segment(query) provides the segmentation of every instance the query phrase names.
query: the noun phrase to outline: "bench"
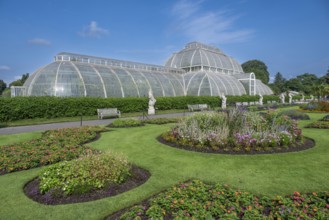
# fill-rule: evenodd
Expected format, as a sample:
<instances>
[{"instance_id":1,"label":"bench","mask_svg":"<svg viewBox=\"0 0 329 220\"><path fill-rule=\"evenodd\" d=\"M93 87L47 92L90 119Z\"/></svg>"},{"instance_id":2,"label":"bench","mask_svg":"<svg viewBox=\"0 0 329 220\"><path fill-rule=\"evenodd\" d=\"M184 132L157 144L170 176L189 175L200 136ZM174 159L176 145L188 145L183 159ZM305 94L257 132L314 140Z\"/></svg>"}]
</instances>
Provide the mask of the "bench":
<instances>
[{"instance_id":1,"label":"bench","mask_svg":"<svg viewBox=\"0 0 329 220\"><path fill-rule=\"evenodd\" d=\"M191 111L199 111L208 110L209 108L207 104L195 104L193 105L186 105L188 106L188 110Z\"/></svg>"},{"instance_id":2,"label":"bench","mask_svg":"<svg viewBox=\"0 0 329 220\"><path fill-rule=\"evenodd\" d=\"M102 109L97 109L98 119L103 119L105 117L120 117L121 115L120 111L115 108L104 108Z\"/></svg>"}]
</instances>

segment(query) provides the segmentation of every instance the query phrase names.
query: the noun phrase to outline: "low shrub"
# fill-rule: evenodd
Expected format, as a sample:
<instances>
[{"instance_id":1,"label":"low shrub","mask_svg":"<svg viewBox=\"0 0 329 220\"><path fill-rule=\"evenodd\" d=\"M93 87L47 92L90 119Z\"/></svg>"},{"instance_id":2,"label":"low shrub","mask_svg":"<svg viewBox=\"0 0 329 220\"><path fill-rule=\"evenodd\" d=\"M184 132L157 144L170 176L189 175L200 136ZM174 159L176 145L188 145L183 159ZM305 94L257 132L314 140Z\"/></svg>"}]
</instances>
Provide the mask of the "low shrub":
<instances>
[{"instance_id":1,"label":"low shrub","mask_svg":"<svg viewBox=\"0 0 329 220\"><path fill-rule=\"evenodd\" d=\"M329 129L329 121L318 121L314 122L305 126L305 128L314 128L325 129Z\"/></svg>"},{"instance_id":2,"label":"low shrub","mask_svg":"<svg viewBox=\"0 0 329 220\"><path fill-rule=\"evenodd\" d=\"M179 118L153 118L149 119L143 121L147 124L159 124L157 125L172 123L176 123L181 119Z\"/></svg>"},{"instance_id":3,"label":"low shrub","mask_svg":"<svg viewBox=\"0 0 329 220\"><path fill-rule=\"evenodd\" d=\"M320 121L328 121L329 123L329 115L327 115L323 117Z\"/></svg>"},{"instance_id":4,"label":"low shrub","mask_svg":"<svg viewBox=\"0 0 329 220\"><path fill-rule=\"evenodd\" d=\"M41 138L17 144L9 145L0 147L0 174L3 174L21 170L25 170L66 160L71 160L77 158L82 155L99 153L96 150L83 146L83 144L96 138L99 132L105 131L104 128L93 126L83 126L85 127L71 128L67 128L47 131L42 134Z\"/></svg>"},{"instance_id":5,"label":"low shrub","mask_svg":"<svg viewBox=\"0 0 329 220\"><path fill-rule=\"evenodd\" d=\"M144 122L140 120L136 119L115 119L109 126L109 127L120 128L134 127L143 126L144 124Z\"/></svg>"},{"instance_id":6,"label":"low shrub","mask_svg":"<svg viewBox=\"0 0 329 220\"><path fill-rule=\"evenodd\" d=\"M324 101L314 102L315 101L311 102L305 105L300 106L300 108L306 111L310 111L325 112L329 112L329 103L328 101Z\"/></svg>"},{"instance_id":7,"label":"low shrub","mask_svg":"<svg viewBox=\"0 0 329 220\"><path fill-rule=\"evenodd\" d=\"M198 180L195 180L178 184L146 201L142 204L133 206L123 213L121 213L120 219L200 219L329 219L329 192L323 192L302 194L296 191L292 195L284 196L277 196L273 199L266 196L256 196L251 193L233 189L226 185L222 185L218 184L214 185L206 184Z\"/></svg>"},{"instance_id":8,"label":"low shrub","mask_svg":"<svg viewBox=\"0 0 329 220\"><path fill-rule=\"evenodd\" d=\"M42 194L49 192L53 195L64 193L65 195L76 194L80 194L88 192L94 189L99 189L109 185L110 184L119 184L125 181L130 174L130 166L125 158L113 155L106 153L108 154L91 155L70 161L66 161L52 165L44 169L39 176L40 182L40 191Z\"/></svg>"},{"instance_id":9,"label":"low shrub","mask_svg":"<svg viewBox=\"0 0 329 220\"><path fill-rule=\"evenodd\" d=\"M308 116L306 113L298 111L299 110L284 110L286 111L282 111L278 114L281 115L285 115L291 118L291 119L298 120L310 120L309 114Z\"/></svg>"}]
</instances>

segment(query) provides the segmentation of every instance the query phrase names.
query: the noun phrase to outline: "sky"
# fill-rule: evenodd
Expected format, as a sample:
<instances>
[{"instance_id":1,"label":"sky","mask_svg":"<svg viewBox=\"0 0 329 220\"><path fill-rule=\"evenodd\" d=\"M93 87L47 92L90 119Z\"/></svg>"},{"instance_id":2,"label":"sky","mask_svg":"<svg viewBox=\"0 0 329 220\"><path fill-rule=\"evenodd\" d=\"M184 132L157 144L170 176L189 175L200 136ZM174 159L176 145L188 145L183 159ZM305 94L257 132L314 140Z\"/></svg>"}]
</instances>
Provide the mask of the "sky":
<instances>
[{"instance_id":1,"label":"sky","mask_svg":"<svg viewBox=\"0 0 329 220\"><path fill-rule=\"evenodd\" d=\"M0 78L8 84L26 73L31 74L41 67L53 62L55 54L62 52L67 52L153 64L164 65L167 59L175 52L182 50L188 42L196 41L218 47L226 54L234 58L241 64L249 60L257 59L263 61L267 66L272 80L278 71L287 79L306 73L315 74L319 77L325 75L329 67L329 0L149 0L94 0L90 1L76 0L0 0Z\"/></svg>"}]
</instances>

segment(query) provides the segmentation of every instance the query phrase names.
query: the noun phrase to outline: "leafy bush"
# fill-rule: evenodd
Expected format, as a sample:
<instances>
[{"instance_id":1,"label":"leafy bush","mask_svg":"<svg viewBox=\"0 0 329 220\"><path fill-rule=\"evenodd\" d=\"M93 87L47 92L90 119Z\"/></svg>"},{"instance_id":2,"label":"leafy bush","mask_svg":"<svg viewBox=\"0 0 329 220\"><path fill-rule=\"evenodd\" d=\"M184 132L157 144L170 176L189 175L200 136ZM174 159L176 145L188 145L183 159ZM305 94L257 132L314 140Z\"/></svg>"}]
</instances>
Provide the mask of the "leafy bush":
<instances>
[{"instance_id":1,"label":"leafy bush","mask_svg":"<svg viewBox=\"0 0 329 220\"><path fill-rule=\"evenodd\" d=\"M302 105L300 108L304 109L302 110L310 111L327 112L329 112L329 102L327 101L321 101L317 102L311 102L305 105Z\"/></svg>"},{"instance_id":2,"label":"leafy bush","mask_svg":"<svg viewBox=\"0 0 329 220\"><path fill-rule=\"evenodd\" d=\"M327 115L325 116L320 120L323 121L329 121L329 115Z\"/></svg>"},{"instance_id":3,"label":"leafy bush","mask_svg":"<svg viewBox=\"0 0 329 220\"><path fill-rule=\"evenodd\" d=\"M162 138L169 142L173 142L182 146L187 146L198 149L211 149L216 151L220 149L227 151L226 149L230 148L236 151L241 151L250 152L252 149L257 151L269 148L270 147L282 146L286 147L292 144L296 144L302 141L302 130L297 128L297 123L286 116L281 116L274 112L265 115L265 117L253 112L248 112L236 110L232 110L227 113L198 113L185 118L168 132L162 134Z\"/></svg>"},{"instance_id":4,"label":"leafy bush","mask_svg":"<svg viewBox=\"0 0 329 220\"><path fill-rule=\"evenodd\" d=\"M65 195L86 193L94 189L99 189L114 183L115 184L119 184L125 181L130 174L130 166L125 158L108 154L100 154L98 155L91 155L70 161L66 161L52 165L43 170L39 176L40 182L39 188L41 193L51 192L53 194L64 193Z\"/></svg>"},{"instance_id":5,"label":"leafy bush","mask_svg":"<svg viewBox=\"0 0 329 220\"><path fill-rule=\"evenodd\" d=\"M329 129L329 121L318 121L311 123L305 126L307 128L314 128L325 129Z\"/></svg>"},{"instance_id":6,"label":"leafy bush","mask_svg":"<svg viewBox=\"0 0 329 220\"><path fill-rule=\"evenodd\" d=\"M144 125L143 121L135 119L116 119L108 126L111 127L119 128L128 127L135 127L142 126Z\"/></svg>"},{"instance_id":7,"label":"leafy bush","mask_svg":"<svg viewBox=\"0 0 329 220\"><path fill-rule=\"evenodd\" d=\"M121 98L108 98L86 97L72 98L74 97L20 97L8 98L0 97L0 122L19 120L23 119L44 118L71 117L85 115L97 115L97 108L117 108L121 113L138 112L146 111L148 104L148 98L135 98L131 97ZM221 104L221 100L219 97L201 96L182 96L180 97L156 97L157 101L155 106L158 110L179 109L187 109L187 104L207 104L212 108L219 107ZM245 95L241 96L227 96L227 104L233 106L237 102L243 102L258 101L258 97ZM264 96L264 103L267 100L278 100L278 97L274 96Z\"/></svg>"},{"instance_id":8,"label":"leafy bush","mask_svg":"<svg viewBox=\"0 0 329 220\"><path fill-rule=\"evenodd\" d=\"M181 119L179 118L153 118L149 119L143 121L147 124L159 124L157 125L172 123L176 123Z\"/></svg>"},{"instance_id":9,"label":"leafy bush","mask_svg":"<svg viewBox=\"0 0 329 220\"><path fill-rule=\"evenodd\" d=\"M179 183L168 190L157 195L140 205L133 206L121 215L120 219L182 219L329 219L329 206L328 204L329 196L328 192L311 193L303 194L295 192L291 195L283 197L278 195L274 199L264 196L257 196L247 192L233 189L226 185L208 185L198 180L195 180L184 183Z\"/></svg>"},{"instance_id":10,"label":"leafy bush","mask_svg":"<svg viewBox=\"0 0 329 220\"><path fill-rule=\"evenodd\" d=\"M305 113L295 110L284 110L286 111L282 111L278 114L281 115L285 115L291 118L291 119L298 120L310 120L310 117Z\"/></svg>"},{"instance_id":11,"label":"leafy bush","mask_svg":"<svg viewBox=\"0 0 329 220\"><path fill-rule=\"evenodd\" d=\"M32 168L55 163L61 161L75 159L82 155L98 153L97 151L81 145L95 138L99 132L105 131L104 128L85 126L86 127L72 128L67 128L55 130L50 130L43 133L41 138L17 144L0 147L0 174L2 174L22 170L26 170Z\"/></svg>"}]
</instances>

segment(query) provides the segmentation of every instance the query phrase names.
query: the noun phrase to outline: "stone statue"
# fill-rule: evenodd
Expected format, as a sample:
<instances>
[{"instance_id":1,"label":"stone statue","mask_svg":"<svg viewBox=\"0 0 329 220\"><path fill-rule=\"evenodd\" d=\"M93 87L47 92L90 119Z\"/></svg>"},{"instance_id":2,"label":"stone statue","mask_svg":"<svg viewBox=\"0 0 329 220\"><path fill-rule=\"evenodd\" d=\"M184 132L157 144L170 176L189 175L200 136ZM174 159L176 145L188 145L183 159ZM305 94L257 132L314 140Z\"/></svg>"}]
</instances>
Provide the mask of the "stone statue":
<instances>
[{"instance_id":1,"label":"stone statue","mask_svg":"<svg viewBox=\"0 0 329 220\"><path fill-rule=\"evenodd\" d=\"M292 102L292 95L293 97L292 93L289 92L288 97L289 95L289 104L293 103Z\"/></svg>"},{"instance_id":2,"label":"stone statue","mask_svg":"<svg viewBox=\"0 0 329 220\"><path fill-rule=\"evenodd\" d=\"M280 96L281 102L283 105L285 102L285 96L283 92Z\"/></svg>"},{"instance_id":3,"label":"stone statue","mask_svg":"<svg viewBox=\"0 0 329 220\"><path fill-rule=\"evenodd\" d=\"M149 92L148 97L149 95L148 109L148 113L149 115L153 115L155 114L155 110L154 106L156 102L156 99L154 98L152 90L150 88Z\"/></svg>"},{"instance_id":4,"label":"stone statue","mask_svg":"<svg viewBox=\"0 0 329 220\"><path fill-rule=\"evenodd\" d=\"M222 102L221 105L222 109L226 109L226 101L227 99L225 95L226 94L222 94L221 97Z\"/></svg>"},{"instance_id":5,"label":"stone statue","mask_svg":"<svg viewBox=\"0 0 329 220\"><path fill-rule=\"evenodd\" d=\"M260 96L259 101L259 105L262 106L263 104L263 98L262 94L259 93L259 98Z\"/></svg>"}]
</instances>

